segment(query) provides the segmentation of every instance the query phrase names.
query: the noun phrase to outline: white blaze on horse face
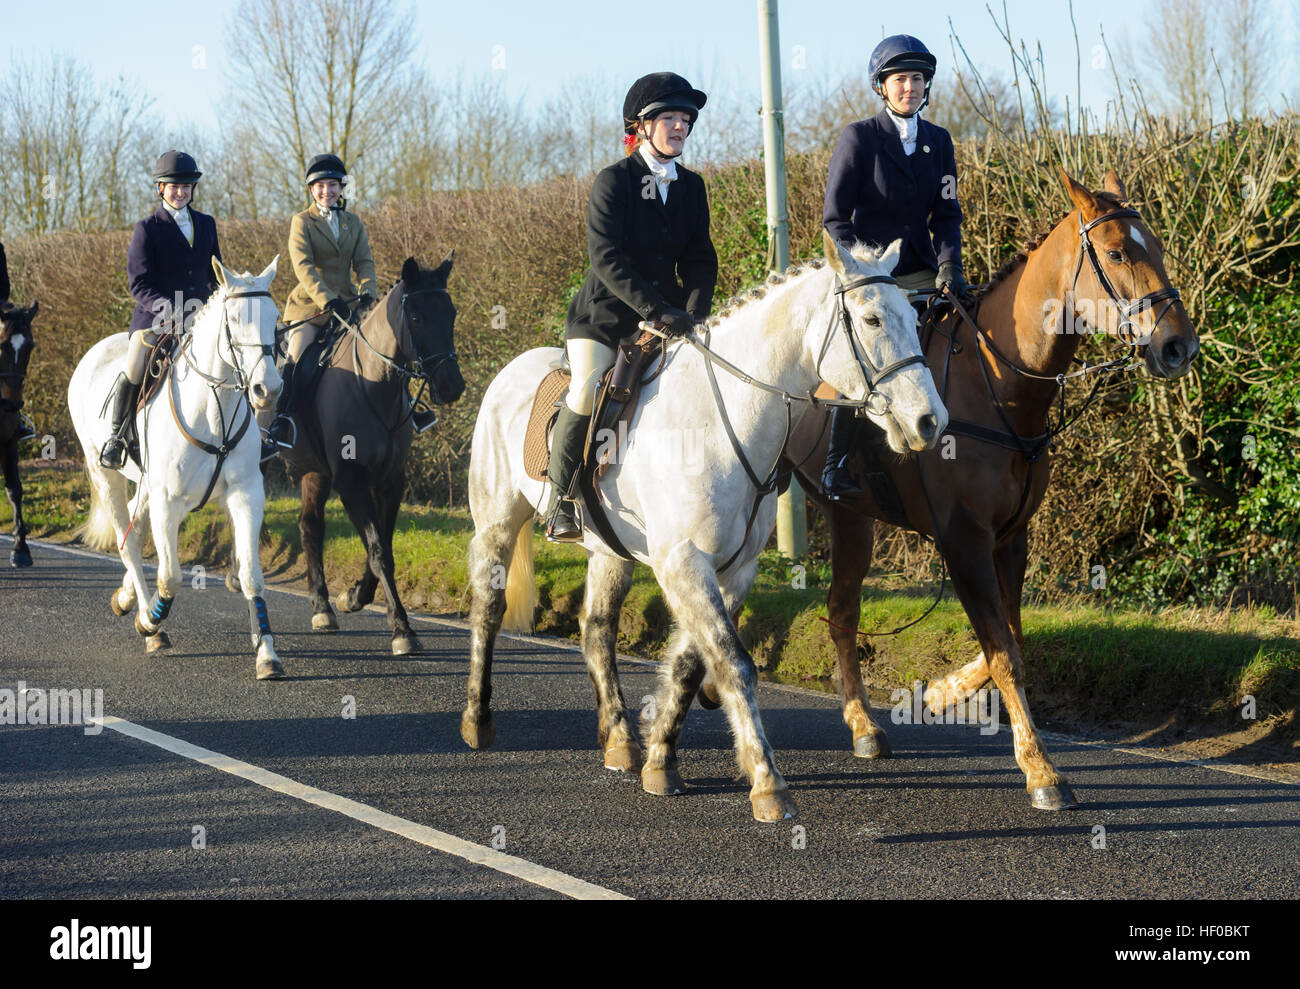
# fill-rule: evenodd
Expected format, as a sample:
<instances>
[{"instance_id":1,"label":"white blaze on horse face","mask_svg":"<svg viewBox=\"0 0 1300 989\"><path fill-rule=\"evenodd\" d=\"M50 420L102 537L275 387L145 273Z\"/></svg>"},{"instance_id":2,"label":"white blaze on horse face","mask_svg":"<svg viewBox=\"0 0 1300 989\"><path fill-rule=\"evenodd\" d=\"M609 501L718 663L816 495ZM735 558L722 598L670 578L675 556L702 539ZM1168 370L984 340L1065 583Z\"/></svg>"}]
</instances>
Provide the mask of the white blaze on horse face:
<instances>
[{"instance_id":1,"label":"white blaze on horse face","mask_svg":"<svg viewBox=\"0 0 1300 989\"><path fill-rule=\"evenodd\" d=\"M1141 233L1136 224L1130 225L1130 236L1135 243L1145 251L1147 251L1147 246Z\"/></svg>"},{"instance_id":2,"label":"white blaze on horse face","mask_svg":"<svg viewBox=\"0 0 1300 989\"><path fill-rule=\"evenodd\" d=\"M20 333L12 336L10 340L15 356L16 361L25 342L25 336Z\"/></svg>"}]
</instances>

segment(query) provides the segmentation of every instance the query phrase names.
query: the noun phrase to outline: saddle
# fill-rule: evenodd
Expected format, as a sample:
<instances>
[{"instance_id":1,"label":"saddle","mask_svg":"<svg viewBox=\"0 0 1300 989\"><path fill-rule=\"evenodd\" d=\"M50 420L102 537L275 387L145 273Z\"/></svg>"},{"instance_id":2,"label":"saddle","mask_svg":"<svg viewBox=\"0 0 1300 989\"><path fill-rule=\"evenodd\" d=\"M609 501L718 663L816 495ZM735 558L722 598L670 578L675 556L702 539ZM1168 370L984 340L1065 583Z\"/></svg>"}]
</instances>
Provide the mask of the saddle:
<instances>
[{"instance_id":1,"label":"saddle","mask_svg":"<svg viewBox=\"0 0 1300 989\"><path fill-rule=\"evenodd\" d=\"M125 440L128 458L138 467L143 468L137 425L137 416L154 396L160 392L168 379L176 353L177 337L175 333L161 333L147 356L145 373L133 412L125 426ZM110 391L100 412L101 418L105 415L112 392Z\"/></svg>"},{"instance_id":2,"label":"saddle","mask_svg":"<svg viewBox=\"0 0 1300 989\"><path fill-rule=\"evenodd\" d=\"M666 358L664 341L652 333L644 332L632 344L620 344L615 362L600 379L580 471L595 484L614 461L627 435L627 425L635 411L641 388L661 372ZM524 439L524 462L526 473L535 480L546 480L548 476L550 434L572 377L566 366L553 370L541 380L534 399ZM650 374L645 373L658 353L659 363Z\"/></svg>"}]
</instances>

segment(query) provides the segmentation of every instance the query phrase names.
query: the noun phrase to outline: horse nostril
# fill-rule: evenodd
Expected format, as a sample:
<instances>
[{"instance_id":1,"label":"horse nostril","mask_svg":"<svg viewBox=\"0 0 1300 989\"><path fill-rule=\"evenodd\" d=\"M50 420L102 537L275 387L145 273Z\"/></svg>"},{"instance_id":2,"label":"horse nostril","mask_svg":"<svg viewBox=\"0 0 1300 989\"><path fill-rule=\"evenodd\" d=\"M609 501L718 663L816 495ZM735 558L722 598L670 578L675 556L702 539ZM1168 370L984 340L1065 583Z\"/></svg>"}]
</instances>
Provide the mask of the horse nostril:
<instances>
[{"instance_id":1,"label":"horse nostril","mask_svg":"<svg viewBox=\"0 0 1300 989\"><path fill-rule=\"evenodd\" d=\"M1167 368L1181 368L1187 360L1187 354L1183 342L1176 338L1167 342L1162 350L1162 361Z\"/></svg>"},{"instance_id":2,"label":"horse nostril","mask_svg":"<svg viewBox=\"0 0 1300 989\"><path fill-rule=\"evenodd\" d=\"M927 443L933 440L936 434L938 427L938 418L933 414L926 414L919 419L918 426L918 431L921 438Z\"/></svg>"}]
</instances>

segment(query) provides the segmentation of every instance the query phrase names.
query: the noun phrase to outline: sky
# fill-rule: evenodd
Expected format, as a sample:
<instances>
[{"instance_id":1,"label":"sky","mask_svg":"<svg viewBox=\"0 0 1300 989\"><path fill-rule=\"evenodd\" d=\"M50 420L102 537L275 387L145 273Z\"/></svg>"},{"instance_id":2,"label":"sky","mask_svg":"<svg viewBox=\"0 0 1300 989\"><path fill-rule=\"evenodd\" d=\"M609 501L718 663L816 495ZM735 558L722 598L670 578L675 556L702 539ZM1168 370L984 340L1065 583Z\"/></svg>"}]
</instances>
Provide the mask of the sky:
<instances>
[{"instance_id":1,"label":"sky","mask_svg":"<svg viewBox=\"0 0 1300 989\"><path fill-rule=\"evenodd\" d=\"M460 73L500 72L509 93L536 105L564 91L566 83L595 74L610 81L612 117L620 112L621 92L640 74L669 67L707 91L755 87L759 65L757 0L659 0L652 4L619 0L453 0L415 0L417 55L439 79ZM31 61L54 52L75 56L106 84L121 74L139 84L171 130L214 130L228 89L224 27L238 6L237 0L132 0L61 0L51 4L0 0L0 73L13 61ZM864 64L874 44L887 32L920 36L945 66L954 64L949 24L977 65L1007 71L1007 50L984 3L967 0L906 0L900 4L858 0L780 0L782 75L796 85L804 78L834 79ZM1075 103L1077 59L1083 64L1079 84L1084 103L1101 115L1113 93L1112 70L1100 48L1103 28L1112 50L1124 35L1140 36L1156 0L1076 0L1073 8L1080 52L1077 56L1068 0L1006 0L1012 35L1033 47L1042 44L1050 91L1061 102ZM1300 72L1294 52L1300 45L1300 0L1266 0L1286 62L1277 87L1293 96L1300 88ZM1142 66L1118 65L1121 77L1144 75Z\"/></svg>"}]
</instances>

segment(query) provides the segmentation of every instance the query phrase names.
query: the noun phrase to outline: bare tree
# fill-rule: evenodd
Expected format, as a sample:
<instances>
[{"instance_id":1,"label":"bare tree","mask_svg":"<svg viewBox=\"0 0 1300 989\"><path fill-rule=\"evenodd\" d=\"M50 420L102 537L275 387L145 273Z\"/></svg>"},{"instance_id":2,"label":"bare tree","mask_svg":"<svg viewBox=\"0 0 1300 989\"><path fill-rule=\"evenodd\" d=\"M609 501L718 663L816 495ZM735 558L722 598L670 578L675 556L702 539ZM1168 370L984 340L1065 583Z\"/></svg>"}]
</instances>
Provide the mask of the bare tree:
<instances>
[{"instance_id":1,"label":"bare tree","mask_svg":"<svg viewBox=\"0 0 1300 989\"><path fill-rule=\"evenodd\" d=\"M326 151L339 154L367 190L373 150L381 146L395 108L407 100L414 80L408 64L414 48L413 14L398 12L392 0L243 0L229 19L227 31L232 58L231 84L238 118L253 138L258 170L281 176L269 192L286 208L302 203L301 172L310 156Z\"/></svg>"},{"instance_id":2,"label":"bare tree","mask_svg":"<svg viewBox=\"0 0 1300 989\"><path fill-rule=\"evenodd\" d=\"M1257 0L1228 0L1219 8L1222 20L1223 54L1219 62L1226 62L1227 102L1225 108L1226 116L1245 117L1267 106L1266 89L1278 75L1279 35L1267 21L1267 4Z\"/></svg>"}]
</instances>

